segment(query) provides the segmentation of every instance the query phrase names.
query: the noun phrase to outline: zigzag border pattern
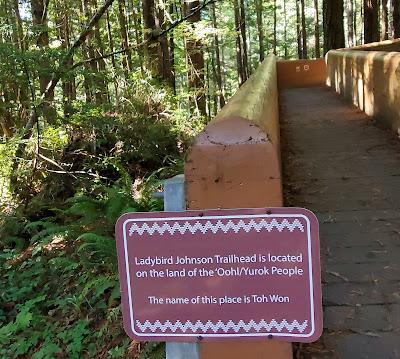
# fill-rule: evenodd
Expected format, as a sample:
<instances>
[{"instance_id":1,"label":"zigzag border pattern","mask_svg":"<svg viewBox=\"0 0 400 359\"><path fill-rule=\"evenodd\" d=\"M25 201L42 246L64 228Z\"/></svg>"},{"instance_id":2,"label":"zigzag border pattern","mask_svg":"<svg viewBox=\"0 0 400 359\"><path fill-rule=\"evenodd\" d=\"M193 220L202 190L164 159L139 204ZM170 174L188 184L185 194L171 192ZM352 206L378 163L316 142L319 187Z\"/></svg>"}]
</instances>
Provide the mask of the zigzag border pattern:
<instances>
[{"instance_id":1,"label":"zigzag border pattern","mask_svg":"<svg viewBox=\"0 0 400 359\"><path fill-rule=\"evenodd\" d=\"M247 333L253 330L257 332L264 330L269 333L274 327L279 333L285 330L291 334L295 329L302 334L308 325L308 321L306 320L300 324L296 319L290 323L285 319L278 323L274 318L269 323L263 319L258 322L252 320L245 322L242 320L236 323L232 321L224 322L220 320L216 322L208 321L204 323L199 320L195 322L187 321L183 323L179 320L174 323L168 320L163 323L158 320L153 323L147 320L143 322L136 320L137 327L143 332L149 332L154 333L158 331L164 332L169 331L175 333L179 331L183 333L190 331L194 333L207 333L210 329L213 333L222 332L226 333L232 331L236 333L243 331Z\"/></svg>"},{"instance_id":2,"label":"zigzag border pattern","mask_svg":"<svg viewBox=\"0 0 400 359\"><path fill-rule=\"evenodd\" d=\"M298 230L304 233L304 227L300 221L296 219L291 222L285 219L280 222L275 219L267 222L264 218L260 221L256 221L252 219L246 222L241 219L235 222L230 220L225 223L218 219L214 224L212 221L208 220L204 223L197 221L193 224L187 221L183 223L176 221L171 224L167 222L160 224L156 222L151 225L134 223L130 227L129 232L129 236L132 236L135 232L141 236L145 233L151 235L155 233L162 235L166 232L172 235L176 232L183 234L187 232L194 234L197 232L204 234L210 231L215 234L219 231L226 233L230 231L237 233L241 231L248 233L253 230L259 232L264 229L270 232L275 229L281 232L286 229L291 232Z\"/></svg>"}]
</instances>

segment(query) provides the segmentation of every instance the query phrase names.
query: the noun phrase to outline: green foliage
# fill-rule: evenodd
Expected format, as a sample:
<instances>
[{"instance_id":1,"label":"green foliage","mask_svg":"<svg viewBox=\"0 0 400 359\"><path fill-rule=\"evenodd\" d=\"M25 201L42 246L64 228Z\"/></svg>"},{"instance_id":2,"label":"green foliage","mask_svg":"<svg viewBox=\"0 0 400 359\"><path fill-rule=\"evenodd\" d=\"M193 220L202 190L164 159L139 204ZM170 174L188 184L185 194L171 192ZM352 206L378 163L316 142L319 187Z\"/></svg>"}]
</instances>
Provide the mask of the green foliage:
<instances>
[{"instance_id":1,"label":"green foliage","mask_svg":"<svg viewBox=\"0 0 400 359\"><path fill-rule=\"evenodd\" d=\"M111 187L98 186L92 193L79 193L67 200L62 207L47 209L52 216L31 221L25 217L16 215L3 215L1 228L0 247L4 250L0 256L0 287L5 289L0 292L0 357L14 358L21 355L35 358L66 357L70 358L97 357L105 351L108 357L123 357L127 352L129 343L122 330L120 304L120 296L114 233L114 226L118 217L125 212L144 211L154 208L161 209L153 200L149 201L142 197L134 200L130 194L132 183L128 180L124 185L115 185ZM151 178L143 184L143 192L150 191L159 183ZM18 240L23 240L24 246L17 246Z\"/></svg>"}]
</instances>

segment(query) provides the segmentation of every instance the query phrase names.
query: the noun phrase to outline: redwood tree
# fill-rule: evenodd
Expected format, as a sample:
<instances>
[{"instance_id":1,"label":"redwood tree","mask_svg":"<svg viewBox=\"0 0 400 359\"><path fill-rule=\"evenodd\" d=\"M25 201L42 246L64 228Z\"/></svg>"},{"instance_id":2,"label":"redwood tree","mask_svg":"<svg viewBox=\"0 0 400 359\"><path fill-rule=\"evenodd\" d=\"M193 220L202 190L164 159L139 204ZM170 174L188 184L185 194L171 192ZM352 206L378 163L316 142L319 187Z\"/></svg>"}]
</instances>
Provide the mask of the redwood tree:
<instances>
[{"instance_id":1,"label":"redwood tree","mask_svg":"<svg viewBox=\"0 0 400 359\"><path fill-rule=\"evenodd\" d=\"M324 53L328 52L331 49L343 48L345 45L344 27L343 14L344 9L343 6L343 0L324 0L323 5L323 17L324 39Z\"/></svg>"},{"instance_id":2,"label":"redwood tree","mask_svg":"<svg viewBox=\"0 0 400 359\"><path fill-rule=\"evenodd\" d=\"M378 0L364 0L364 42L369 43L379 41L379 4Z\"/></svg>"}]
</instances>

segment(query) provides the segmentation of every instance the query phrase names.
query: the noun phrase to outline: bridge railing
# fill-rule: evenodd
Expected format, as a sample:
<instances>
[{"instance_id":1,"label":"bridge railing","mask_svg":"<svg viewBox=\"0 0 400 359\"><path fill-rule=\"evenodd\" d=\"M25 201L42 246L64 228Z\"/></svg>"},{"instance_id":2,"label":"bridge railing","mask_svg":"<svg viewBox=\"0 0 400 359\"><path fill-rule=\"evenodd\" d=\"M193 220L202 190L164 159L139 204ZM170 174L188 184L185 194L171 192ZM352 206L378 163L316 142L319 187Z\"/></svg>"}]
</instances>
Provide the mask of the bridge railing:
<instances>
[{"instance_id":1,"label":"bridge railing","mask_svg":"<svg viewBox=\"0 0 400 359\"><path fill-rule=\"evenodd\" d=\"M375 119L377 123L385 127L390 128L397 132L400 131L400 51L400 40L388 41L380 43L370 44L355 48L329 51L326 57L328 73L327 80L327 85L331 87L337 92L342 95L367 114ZM376 51L381 49L392 50L394 51Z\"/></svg>"},{"instance_id":2,"label":"bridge railing","mask_svg":"<svg viewBox=\"0 0 400 359\"><path fill-rule=\"evenodd\" d=\"M230 100L218 114L195 139L188 154L185 165L186 196L188 209L274 207L283 205L282 191L279 134L279 117L276 61L275 56L269 56ZM233 359L269 357L279 359L292 359L292 349L290 343L266 339L262 341L200 342L200 359L213 359L228 358Z\"/></svg>"}]
</instances>

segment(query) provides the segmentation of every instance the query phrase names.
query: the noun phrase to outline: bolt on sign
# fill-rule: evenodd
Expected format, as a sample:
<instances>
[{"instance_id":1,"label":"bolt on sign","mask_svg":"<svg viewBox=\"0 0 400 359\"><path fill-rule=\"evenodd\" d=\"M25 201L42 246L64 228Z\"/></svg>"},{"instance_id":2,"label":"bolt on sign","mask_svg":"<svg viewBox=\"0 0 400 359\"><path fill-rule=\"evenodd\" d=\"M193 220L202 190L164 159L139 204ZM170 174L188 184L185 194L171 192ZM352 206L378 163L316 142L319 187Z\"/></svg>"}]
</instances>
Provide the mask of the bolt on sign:
<instances>
[{"instance_id":1,"label":"bolt on sign","mask_svg":"<svg viewBox=\"0 0 400 359\"><path fill-rule=\"evenodd\" d=\"M314 214L308 210L297 208L274 208L270 209L250 209L144 213L131 213L123 215L116 224L116 234L125 331L130 337L137 340L185 341L241 339L262 337L297 342L312 342L318 339L322 331L322 314L318 223Z\"/></svg>"}]
</instances>

